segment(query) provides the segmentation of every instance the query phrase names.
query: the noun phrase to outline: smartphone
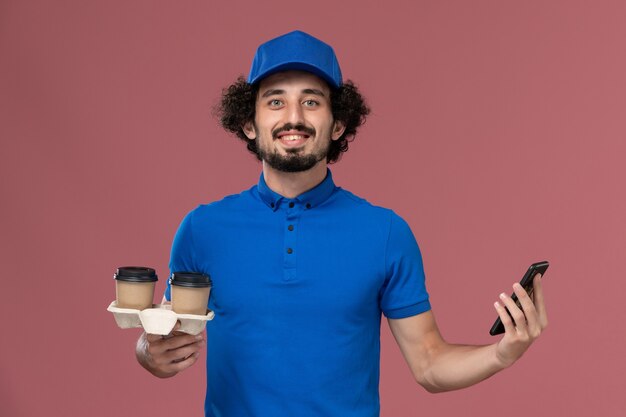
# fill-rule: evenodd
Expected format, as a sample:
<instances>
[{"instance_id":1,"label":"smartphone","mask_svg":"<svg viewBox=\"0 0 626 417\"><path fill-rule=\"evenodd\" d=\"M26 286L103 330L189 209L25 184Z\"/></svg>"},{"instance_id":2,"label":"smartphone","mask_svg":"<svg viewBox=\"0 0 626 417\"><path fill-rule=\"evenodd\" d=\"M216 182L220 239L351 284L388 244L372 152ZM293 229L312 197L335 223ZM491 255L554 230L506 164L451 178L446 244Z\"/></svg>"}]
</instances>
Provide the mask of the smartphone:
<instances>
[{"instance_id":1,"label":"smartphone","mask_svg":"<svg viewBox=\"0 0 626 417\"><path fill-rule=\"evenodd\" d=\"M527 291L528 295L532 297L533 291L533 283L535 275L539 273L543 277L549 266L549 261L543 261L541 262L533 263L528 269L519 284ZM500 318L498 317L489 332L492 336L504 333L505 330ZM516 295L514 294L510 297L517 305L521 310L521 305ZM506 310L512 318L507 308L505 307Z\"/></svg>"}]
</instances>

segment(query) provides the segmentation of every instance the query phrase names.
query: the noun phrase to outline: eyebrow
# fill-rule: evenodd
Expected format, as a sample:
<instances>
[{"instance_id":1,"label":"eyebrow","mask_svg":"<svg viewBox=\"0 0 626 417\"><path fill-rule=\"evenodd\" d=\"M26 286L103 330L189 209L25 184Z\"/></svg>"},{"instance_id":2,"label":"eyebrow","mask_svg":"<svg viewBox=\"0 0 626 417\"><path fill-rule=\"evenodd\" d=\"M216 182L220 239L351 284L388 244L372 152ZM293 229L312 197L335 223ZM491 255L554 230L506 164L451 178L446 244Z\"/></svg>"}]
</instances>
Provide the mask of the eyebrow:
<instances>
[{"instance_id":1,"label":"eyebrow","mask_svg":"<svg viewBox=\"0 0 626 417\"><path fill-rule=\"evenodd\" d=\"M280 95L285 93L285 90L279 89L269 89L263 93L261 97L265 98L274 95ZM303 90L302 89L302 93L307 94L317 95L323 97L325 97L325 95L321 90L317 89L308 88Z\"/></svg>"}]
</instances>

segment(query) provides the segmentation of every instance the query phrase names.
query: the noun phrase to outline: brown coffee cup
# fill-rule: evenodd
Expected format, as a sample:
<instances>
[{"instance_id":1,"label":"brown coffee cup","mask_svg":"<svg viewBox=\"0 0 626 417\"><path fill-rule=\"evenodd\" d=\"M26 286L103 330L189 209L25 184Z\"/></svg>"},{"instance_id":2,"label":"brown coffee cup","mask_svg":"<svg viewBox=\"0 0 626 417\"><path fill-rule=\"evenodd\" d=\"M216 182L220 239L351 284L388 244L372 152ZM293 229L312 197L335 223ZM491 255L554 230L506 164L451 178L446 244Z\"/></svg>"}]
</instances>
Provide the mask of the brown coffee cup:
<instances>
[{"instance_id":1,"label":"brown coffee cup","mask_svg":"<svg viewBox=\"0 0 626 417\"><path fill-rule=\"evenodd\" d=\"M152 307L155 287L158 278L154 269L146 267L130 266L118 268L114 276L116 283L116 304L118 308L124 308L141 310Z\"/></svg>"},{"instance_id":2,"label":"brown coffee cup","mask_svg":"<svg viewBox=\"0 0 626 417\"><path fill-rule=\"evenodd\" d=\"M210 276L204 274L191 272L174 272L169 279L171 286L171 296L172 310L179 314L207 315L208 301L212 284Z\"/></svg>"}]
</instances>

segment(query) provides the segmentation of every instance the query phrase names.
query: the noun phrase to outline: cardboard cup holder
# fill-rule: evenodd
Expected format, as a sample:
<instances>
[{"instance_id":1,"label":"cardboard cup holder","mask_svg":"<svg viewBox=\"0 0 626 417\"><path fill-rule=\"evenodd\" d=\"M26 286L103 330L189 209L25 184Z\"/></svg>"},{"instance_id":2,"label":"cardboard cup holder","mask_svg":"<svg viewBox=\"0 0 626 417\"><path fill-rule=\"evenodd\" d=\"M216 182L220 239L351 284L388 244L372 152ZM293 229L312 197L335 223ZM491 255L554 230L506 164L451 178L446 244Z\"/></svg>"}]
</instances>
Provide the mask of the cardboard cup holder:
<instances>
[{"instance_id":1,"label":"cardboard cup holder","mask_svg":"<svg viewBox=\"0 0 626 417\"><path fill-rule=\"evenodd\" d=\"M177 321L181 321L181 326L177 331L195 335L200 334L206 325L206 322L212 320L215 315L213 311L207 310L207 315L178 314L171 310L171 305L167 304L153 304L153 307L142 310L119 308L117 306L117 302L113 301L106 310L112 312L118 327L123 329L132 328L143 328L148 334L164 335L168 335L174 327Z\"/></svg>"}]
</instances>

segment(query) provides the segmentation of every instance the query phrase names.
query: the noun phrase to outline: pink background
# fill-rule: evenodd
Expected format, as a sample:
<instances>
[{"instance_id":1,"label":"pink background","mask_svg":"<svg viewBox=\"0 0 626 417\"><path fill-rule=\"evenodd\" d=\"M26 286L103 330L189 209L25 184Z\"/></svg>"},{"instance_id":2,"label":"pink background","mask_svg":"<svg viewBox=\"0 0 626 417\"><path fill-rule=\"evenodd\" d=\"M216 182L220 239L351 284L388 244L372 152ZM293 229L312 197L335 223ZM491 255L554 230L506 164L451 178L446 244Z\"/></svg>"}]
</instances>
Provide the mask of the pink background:
<instances>
[{"instance_id":1,"label":"pink background","mask_svg":"<svg viewBox=\"0 0 626 417\"><path fill-rule=\"evenodd\" d=\"M337 184L379 205L391 207L408 221L421 247L434 309L444 336L452 342L481 344L496 341L486 333L496 315L491 304L535 261L546 259L552 264L544 282L551 326L517 365L473 388L431 396L415 383L384 321L381 390L382 417L427 415L542 416L558 412L571 416L621 416L626 408L623 377L626 371L623 303L626 235L624 186L626 143L626 4L622 1L387 1L317 2L5 1L0 2L1 261L4 270L0 359L0 415L5 416L106 416L201 415L204 391L204 362L171 380L157 380L138 367L133 356L138 330L119 330L105 307L114 299L113 269L124 264L150 265L160 273L157 300L164 288L171 240L181 218L194 207L256 184L261 167L237 140L222 131L210 114L222 88L247 71L257 44L298 27L334 45L345 75L359 84L374 111L343 160L332 167Z\"/></svg>"}]
</instances>

